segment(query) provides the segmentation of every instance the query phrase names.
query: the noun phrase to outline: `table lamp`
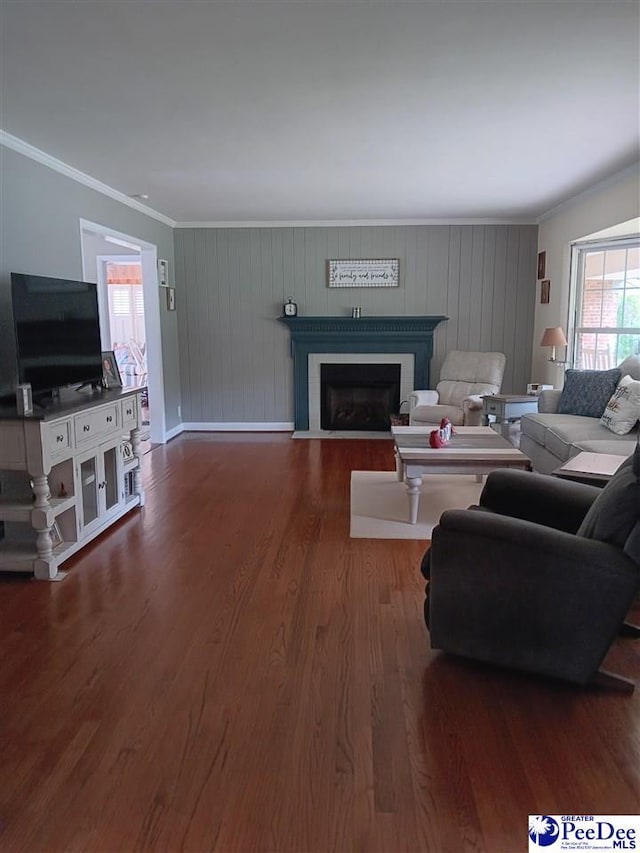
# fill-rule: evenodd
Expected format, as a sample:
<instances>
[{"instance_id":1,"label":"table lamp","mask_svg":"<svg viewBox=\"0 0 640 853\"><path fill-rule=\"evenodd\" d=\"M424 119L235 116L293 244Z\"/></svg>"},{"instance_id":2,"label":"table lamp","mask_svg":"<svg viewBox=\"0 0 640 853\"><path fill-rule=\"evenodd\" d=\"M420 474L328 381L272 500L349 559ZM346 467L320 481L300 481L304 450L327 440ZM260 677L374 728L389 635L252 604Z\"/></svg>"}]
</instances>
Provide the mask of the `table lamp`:
<instances>
[{"instance_id":1,"label":"table lamp","mask_svg":"<svg viewBox=\"0 0 640 853\"><path fill-rule=\"evenodd\" d=\"M548 360L559 364L563 364L566 362L560 362L556 360L556 346L568 346L568 342L564 333L562 327L551 327L545 329L542 338L540 342L540 346L551 346L551 353Z\"/></svg>"}]
</instances>

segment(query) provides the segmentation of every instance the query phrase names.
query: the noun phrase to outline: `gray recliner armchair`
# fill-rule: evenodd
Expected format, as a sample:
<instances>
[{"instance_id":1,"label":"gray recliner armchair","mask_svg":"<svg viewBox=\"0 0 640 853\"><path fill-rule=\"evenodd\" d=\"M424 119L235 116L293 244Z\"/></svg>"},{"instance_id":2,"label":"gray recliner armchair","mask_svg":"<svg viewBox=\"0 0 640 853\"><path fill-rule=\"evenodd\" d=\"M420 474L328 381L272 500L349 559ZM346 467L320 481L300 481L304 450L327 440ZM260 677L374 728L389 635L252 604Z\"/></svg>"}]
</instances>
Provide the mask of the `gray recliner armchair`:
<instances>
[{"instance_id":1,"label":"gray recliner armchair","mask_svg":"<svg viewBox=\"0 0 640 853\"><path fill-rule=\"evenodd\" d=\"M447 354L441 368L440 377L435 390L414 390L409 395L409 424L415 426L439 424L445 416L449 418L452 424L469 426L480 425L482 413L482 395L491 395L499 393L506 364L506 356L499 352L480 352L452 351Z\"/></svg>"},{"instance_id":2,"label":"gray recliner armchair","mask_svg":"<svg viewBox=\"0 0 640 853\"><path fill-rule=\"evenodd\" d=\"M532 473L513 470L496 470L489 475L481 495L479 507L444 512L432 535L432 544L422 562L422 573L428 581L425 614L432 648L478 660L561 679L581 685L605 678L598 672L601 662L625 623L625 617L640 587L640 450L636 450L603 489ZM613 684L633 689L633 683L607 675Z\"/></svg>"}]
</instances>

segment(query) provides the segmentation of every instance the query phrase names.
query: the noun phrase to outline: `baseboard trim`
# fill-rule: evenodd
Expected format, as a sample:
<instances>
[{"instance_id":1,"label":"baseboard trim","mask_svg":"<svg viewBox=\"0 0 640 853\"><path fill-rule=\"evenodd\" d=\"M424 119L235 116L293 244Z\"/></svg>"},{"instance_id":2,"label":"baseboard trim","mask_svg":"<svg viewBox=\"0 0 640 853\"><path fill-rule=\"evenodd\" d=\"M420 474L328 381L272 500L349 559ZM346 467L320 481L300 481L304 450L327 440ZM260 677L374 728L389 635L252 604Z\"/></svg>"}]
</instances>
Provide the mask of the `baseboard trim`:
<instances>
[{"instance_id":1,"label":"baseboard trim","mask_svg":"<svg viewBox=\"0 0 640 853\"><path fill-rule=\"evenodd\" d=\"M184 431L184 424L181 423L171 429L166 431L164 441L168 442L180 434Z\"/></svg>"},{"instance_id":2,"label":"baseboard trim","mask_svg":"<svg viewBox=\"0 0 640 853\"><path fill-rule=\"evenodd\" d=\"M267 422L186 422L181 425L181 431L226 432L291 432L295 429L293 422L275 422L271 423Z\"/></svg>"}]
</instances>

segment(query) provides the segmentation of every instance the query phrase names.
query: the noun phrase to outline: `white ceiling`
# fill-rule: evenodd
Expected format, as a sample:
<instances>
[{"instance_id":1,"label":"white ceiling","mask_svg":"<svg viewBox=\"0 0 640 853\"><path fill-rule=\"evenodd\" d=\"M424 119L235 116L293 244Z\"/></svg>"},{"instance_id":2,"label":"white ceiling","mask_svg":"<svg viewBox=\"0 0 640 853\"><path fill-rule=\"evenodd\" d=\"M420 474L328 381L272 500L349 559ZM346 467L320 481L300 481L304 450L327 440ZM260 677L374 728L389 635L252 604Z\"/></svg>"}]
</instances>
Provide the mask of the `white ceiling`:
<instances>
[{"instance_id":1,"label":"white ceiling","mask_svg":"<svg viewBox=\"0 0 640 853\"><path fill-rule=\"evenodd\" d=\"M311 0L263 0L224 2L213 0L2 0L1 129L125 194L148 193L147 205L178 222L375 220L455 220L530 221L577 192L638 160L640 120L639 7L637 0L457 0L394 2Z\"/></svg>"}]
</instances>

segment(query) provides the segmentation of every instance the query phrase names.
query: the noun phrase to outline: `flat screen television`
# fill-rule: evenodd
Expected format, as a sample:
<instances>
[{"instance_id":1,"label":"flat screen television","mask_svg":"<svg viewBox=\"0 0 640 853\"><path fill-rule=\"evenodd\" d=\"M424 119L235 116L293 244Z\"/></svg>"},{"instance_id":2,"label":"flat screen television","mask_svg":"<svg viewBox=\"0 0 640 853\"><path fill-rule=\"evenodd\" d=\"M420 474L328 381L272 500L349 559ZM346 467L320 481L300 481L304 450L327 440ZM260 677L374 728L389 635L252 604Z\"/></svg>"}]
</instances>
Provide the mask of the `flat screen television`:
<instances>
[{"instance_id":1,"label":"flat screen television","mask_svg":"<svg viewBox=\"0 0 640 853\"><path fill-rule=\"evenodd\" d=\"M86 282L16 273L11 273L12 304L17 348L18 379L20 383L30 383L35 394L70 385L96 383L102 379L101 344L96 284Z\"/></svg>"}]
</instances>

